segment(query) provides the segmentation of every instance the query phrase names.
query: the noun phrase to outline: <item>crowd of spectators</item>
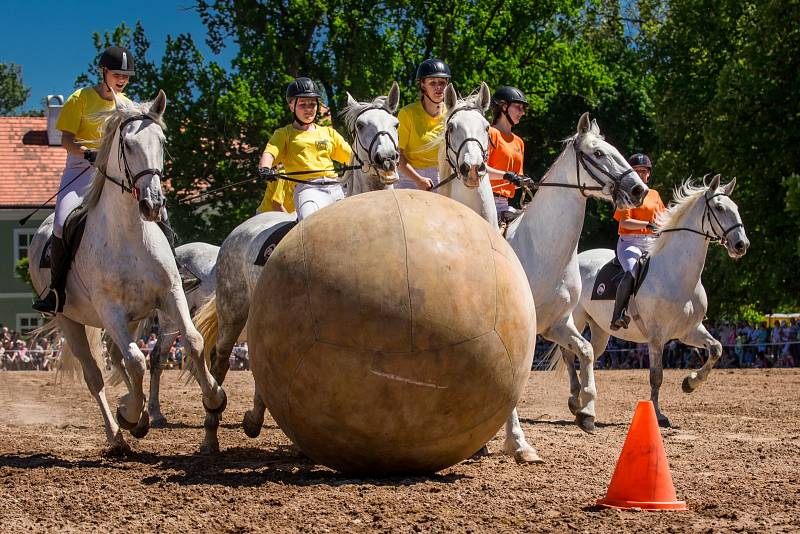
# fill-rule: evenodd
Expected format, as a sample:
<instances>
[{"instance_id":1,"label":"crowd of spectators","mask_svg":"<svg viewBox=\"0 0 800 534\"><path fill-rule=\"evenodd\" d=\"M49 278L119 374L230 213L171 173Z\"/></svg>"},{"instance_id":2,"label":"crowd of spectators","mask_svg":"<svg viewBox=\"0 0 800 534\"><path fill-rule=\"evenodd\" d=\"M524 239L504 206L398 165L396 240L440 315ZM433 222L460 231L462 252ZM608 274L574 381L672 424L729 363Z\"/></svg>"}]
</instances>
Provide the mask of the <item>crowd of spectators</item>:
<instances>
[{"instance_id":1,"label":"crowd of spectators","mask_svg":"<svg viewBox=\"0 0 800 534\"><path fill-rule=\"evenodd\" d=\"M800 366L800 321L793 319L789 321L778 321L770 328L766 322L753 323L747 322L720 321L715 323L706 322L709 333L723 345L723 353L716 366L720 368L749 368L794 367ZM649 352L647 344L629 342L611 336L605 353L596 358L595 369L626 369L649 368ZM706 351L685 345L676 340L670 340L663 349L663 368L696 368L701 366L707 357ZM542 368L543 360L551 345L539 339L533 368ZM589 339L590 335L588 328L583 334Z\"/></svg>"},{"instance_id":2,"label":"crowd of spectators","mask_svg":"<svg viewBox=\"0 0 800 534\"><path fill-rule=\"evenodd\" d=\"M24 336L19 332L10 329L0 322L0 370L8 371L13 370L49 370L53 368L53 362L59 357L61 340L60 336L53 334L46 336Z\"/></svg>"},{"instance_id":3,"label":"crowd of spectators","mask_svg":"<svg viewBox=\"0 0 800 534\"><path fill-rule=\"evenodd\" d=\"M173 368L182 369L187 354L184 346L182 342L181 335L177 337L170 347L166 355L160 363L163 369L171 369ZM245 370L250 369L248 348L246 342L235 344L230 359L230 370ZM150 354L156 347L158 340L157 334L155 331L143 336L138 341L138 345L147 359L149 367L151 364Z\"/></svg>"}]
</instances>

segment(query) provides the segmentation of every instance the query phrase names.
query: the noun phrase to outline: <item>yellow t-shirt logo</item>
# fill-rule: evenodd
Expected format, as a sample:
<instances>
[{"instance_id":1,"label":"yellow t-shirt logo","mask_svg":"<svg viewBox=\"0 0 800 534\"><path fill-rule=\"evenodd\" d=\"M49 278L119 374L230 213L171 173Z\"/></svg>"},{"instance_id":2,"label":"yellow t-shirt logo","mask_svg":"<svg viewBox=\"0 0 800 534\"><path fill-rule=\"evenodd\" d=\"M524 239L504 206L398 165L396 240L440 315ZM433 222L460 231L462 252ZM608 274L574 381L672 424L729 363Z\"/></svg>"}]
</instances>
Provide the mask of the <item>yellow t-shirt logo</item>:
<instances>
[{"instance_id":1,"label":"yellow t-shirt logo","mask_svg":"<svg viewBox=\"0 0 800 534\"><path fill-rule=\"evenodd\" d=\"M324 139L318 139L320 140L316 140L315 145L316 149L320 151L327 151L328 149L328 140Z\"/></svg>"}]
</instances>

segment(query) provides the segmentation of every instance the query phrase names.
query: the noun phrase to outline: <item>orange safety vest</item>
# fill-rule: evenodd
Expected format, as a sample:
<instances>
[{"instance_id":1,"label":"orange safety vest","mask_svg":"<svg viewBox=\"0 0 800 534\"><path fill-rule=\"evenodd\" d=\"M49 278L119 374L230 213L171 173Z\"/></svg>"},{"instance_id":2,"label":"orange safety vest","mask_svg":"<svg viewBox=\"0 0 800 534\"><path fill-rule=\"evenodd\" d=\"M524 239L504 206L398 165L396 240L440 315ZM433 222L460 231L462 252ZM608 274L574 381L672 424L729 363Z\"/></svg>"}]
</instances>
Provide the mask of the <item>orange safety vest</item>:
<instances>
[{"instance_id":1,"label":"orange safety vest","mask_svg":"<svg viewBox=\"0 0 800 534\"><path fill-rule=\"evenodd\" d=\"M651 188L648 193L642 205L637 208L616 210L614 214L614 219L619 221L631 219L654 222L659 213L665 209L664 205L659 194L656 190ZM650 235L654 233L646 228L632 230L624 228L620 225L618 231L619 235Z\"/></svg>"},{"instance_id":2,"label":"orange safety vest","mask_svg":"<svg viewBox=\"0 0 800 534\"><path fill-rule=\"evenodd\" d=\"M521 138L512 133L508 136L494 127L489 127L489 144L487 164L494 169L522 174L523 169L524 143ZM516 187L504 179L491 179L490 182L494 193L510 198L514 196Z\"/></svg>"}]
</instances>

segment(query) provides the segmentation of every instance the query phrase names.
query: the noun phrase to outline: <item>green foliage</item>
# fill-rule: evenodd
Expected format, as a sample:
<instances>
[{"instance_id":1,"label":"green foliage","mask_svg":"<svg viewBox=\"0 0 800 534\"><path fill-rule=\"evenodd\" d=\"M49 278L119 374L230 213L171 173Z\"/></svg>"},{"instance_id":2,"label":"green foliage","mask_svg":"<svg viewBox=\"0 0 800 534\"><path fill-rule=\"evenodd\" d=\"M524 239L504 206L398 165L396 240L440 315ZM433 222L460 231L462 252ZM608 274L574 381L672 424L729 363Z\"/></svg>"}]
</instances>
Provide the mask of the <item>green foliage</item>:
<instances>
[{"instance_id":1,"label":"green foliage","mask_svg":"<svg viewBox=\"0 0 800 534\"><path fill-rule=\"evenodd\" d=\"M13 63L6 63L0 62L0 115L10 115L18 108L22 106L30 95L30 89L24 85L22 78L22 70L20 66Z\"/></svg>"},{"instance_id":2,"label":"green foliage","mask_svg":"<svg viewBox=\"0 0 800 534\"><path fill-rule=\"evenodd\" d=\"M29 271L29 257L24 257L16 262L15 267L15 273L22 281L30 286L31 290L35 293L35 291Z\"/></svg>"}]
</instances>

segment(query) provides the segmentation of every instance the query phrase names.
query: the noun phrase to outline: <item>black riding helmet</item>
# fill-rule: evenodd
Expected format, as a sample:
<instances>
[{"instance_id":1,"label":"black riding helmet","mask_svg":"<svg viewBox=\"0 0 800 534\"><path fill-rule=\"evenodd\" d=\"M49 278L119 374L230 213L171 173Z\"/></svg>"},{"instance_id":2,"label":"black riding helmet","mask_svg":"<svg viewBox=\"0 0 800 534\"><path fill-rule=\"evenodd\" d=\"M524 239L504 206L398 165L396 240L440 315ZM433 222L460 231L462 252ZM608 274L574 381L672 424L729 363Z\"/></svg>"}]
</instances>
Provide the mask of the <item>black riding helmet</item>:
<instances>
[{"instance_id":1,"label":"black riding helmet","mask_svg":"<svg viewBox=\"0 0 800 534\"><path fill-rule=\"evenodd\" d=\"M100 57L99 65L108 70L131 76L135 73L135 65L134 56L128 48L113 46L104 50Z\"/></svg>"},{"instance_id":2,"label":"black riding helmet","mask_svg":"<svg viewBox=\"0 0 800 534\"><path fill-rule=\"evenodd\" d=\"M286 95L287 102L294 98L315 98L319 99L320 95L313 81L307 77L298 77L287 86Z\"/></svg>"},{"instance_id":3,"label":"black riding helmet","mask_svg":"<svg viewBox=\"0 0 800 534\"><path fill-rule=\"evenodd\" d=\"M492 96L492 102L494 118L494 123L496 123L502 113L513 127L516 125L508 113L507 108L503 108L503 104L519 103L527 108L529 104L526 99L525 95L522 91L515 87L509 86L501 86L496 90Z\"/></svg>"},{"instance_id":4,"label":"black riding helmet","mask_svg":"<svg viewBox=\"0 0 800 534\"><path fill-rule=\"evenodd\" d=\"M451 75L450 68L445 62L440 59L430 58L432 59L427 59L420 63L416 72L416 80L419 81L425 78L433 77L450 79Z\"/></svg>"},{"instance_id":5,"label":"black riding helmet","mask_svg":"<svg viewBox=\"0 0 800 534\"><path fill-rule=\"evenodd\" d=\"M527 106L529 104L526 99L525 94L520 90L515 87L507 86L503 86L498 88L492 96L492 103L495 105L501 105L503 102L508 103L520 103Z\"/></svg>"},{"instance_id":6,"label":"black riding helmet","mask_svg":"<svg viewBox=\"0 0 800 534\"><path fill-rule=\"evenodd\" d=\"M646 154L640 153L636 153L631 156L628 161L632 168L633 167L640 166L645 167L652 171L652 164L650 158Z\"/></svg>"}]
</instances>

